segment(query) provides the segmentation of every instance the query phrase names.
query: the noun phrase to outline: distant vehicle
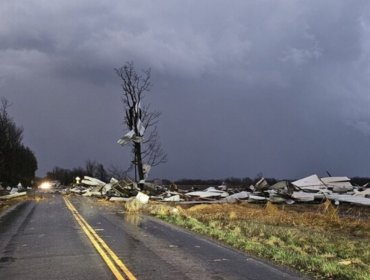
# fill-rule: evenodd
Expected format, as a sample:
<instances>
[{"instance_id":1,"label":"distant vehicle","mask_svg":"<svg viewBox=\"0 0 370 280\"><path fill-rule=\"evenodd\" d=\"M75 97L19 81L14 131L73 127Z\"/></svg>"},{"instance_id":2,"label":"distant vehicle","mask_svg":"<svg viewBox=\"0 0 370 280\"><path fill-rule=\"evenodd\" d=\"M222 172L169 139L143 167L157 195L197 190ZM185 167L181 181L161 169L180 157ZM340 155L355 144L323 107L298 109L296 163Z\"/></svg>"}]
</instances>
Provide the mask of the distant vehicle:
<instances>
[{"instance_id":1,"label":"distant vehicle","mask_svg":"<svg viewBox=\"0 0 370 280\"><path fill-rule=\"evenodd\" d=\"M53 181L46 181L42 183L38 186L38 191L41 192L49 193L53 193L57 192L56 186L57 187L59 182Z\"/></svg>"}]
</instances>

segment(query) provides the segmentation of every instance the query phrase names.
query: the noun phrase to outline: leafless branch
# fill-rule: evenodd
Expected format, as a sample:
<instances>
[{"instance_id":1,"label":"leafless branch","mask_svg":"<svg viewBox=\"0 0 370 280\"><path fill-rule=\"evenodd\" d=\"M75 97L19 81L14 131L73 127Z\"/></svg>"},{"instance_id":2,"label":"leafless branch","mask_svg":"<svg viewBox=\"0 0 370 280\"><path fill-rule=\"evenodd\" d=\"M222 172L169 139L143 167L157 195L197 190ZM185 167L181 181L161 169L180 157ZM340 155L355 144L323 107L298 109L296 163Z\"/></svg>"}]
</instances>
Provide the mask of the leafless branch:
<instances>
[{"instance_id":1,"label":"leafless branch","mask_svg":"<svg viewBox=\"0 0 370 280\"><path fill-rule=\"evenodd\" d=\"M122 92L121 99L124 106L124 121L129 130L133 130L136 135L143 136L139 133L140 127L139 122L144 126L146 135L142 143L133 142L133 147L134 161L137 166L140 180L144 178L143 165L143 160L150 165L154 166L167 161L166 155L159 142L158 133L156 127L161 113L159 112L151 111L150 105L141 104L142 100L145 96L145 93L149 92L151 87L151 69L144 70L139 73L137 73L132 62L127 62L125 65L115 70L121 81Z\"/></svg>"}]
</instances>

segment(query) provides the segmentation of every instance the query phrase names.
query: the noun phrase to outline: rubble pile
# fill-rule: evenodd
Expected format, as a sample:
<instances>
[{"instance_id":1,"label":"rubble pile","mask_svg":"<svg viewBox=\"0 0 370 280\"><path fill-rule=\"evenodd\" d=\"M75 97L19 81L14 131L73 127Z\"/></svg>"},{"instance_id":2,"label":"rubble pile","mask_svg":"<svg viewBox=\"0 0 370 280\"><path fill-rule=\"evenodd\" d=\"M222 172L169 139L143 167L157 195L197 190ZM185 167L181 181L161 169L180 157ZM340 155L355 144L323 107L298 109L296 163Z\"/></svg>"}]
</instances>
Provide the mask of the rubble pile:
<instances>
[{"instance_id":1,"label":"rubble pile","mask_svg":"<svg viewBox=\"0 0 370 280\"><path fill-rule=\"evenodd\" d=\"M81 184L73 186L74 187L64 189L62 193L73 193L88 197L92 197L105 198L115 200L119 200L120 197L125 198L136 196L140 190L137 185L137 183L130 180L125 180L119 181L114 178L112 178L108 184L98 179L87 176L84 176L84 178L81 182Z\"/></svg>"},{"instance_id":2,"label":"rubble pile","mask_svg":"<svg viewBox=\"0 0 370 280\"><path fill-rule=\"evenodd\" d=\"M212 203L264 203L268 201L275 203L284 203L288 204L299 203L320 203L326 200L330 200L337 205L341 203L348 203L365 206L370 206L370 189L366 186L353 186L348 177L325 177L321 178L316 175L312 175L292 182L288 181L281 181L271 185L262 177L257 183L246 188L229 188L224 185L216 187L209 187L203 190L192 190L188 191L179 189L173 184L168 187L161 186L150 183L146 183L142 184L140 189L136 182L129 180L123 180L119 181L113 178L107 183L91 177L85 176L80 185L72 187L66 191L91 197L105 198L111 201L129 201L136 198L146 204L147 200L178 203L183 204ZM144 201L142 201L143 195L146 195Z\"/></svg>"}]
</instances>

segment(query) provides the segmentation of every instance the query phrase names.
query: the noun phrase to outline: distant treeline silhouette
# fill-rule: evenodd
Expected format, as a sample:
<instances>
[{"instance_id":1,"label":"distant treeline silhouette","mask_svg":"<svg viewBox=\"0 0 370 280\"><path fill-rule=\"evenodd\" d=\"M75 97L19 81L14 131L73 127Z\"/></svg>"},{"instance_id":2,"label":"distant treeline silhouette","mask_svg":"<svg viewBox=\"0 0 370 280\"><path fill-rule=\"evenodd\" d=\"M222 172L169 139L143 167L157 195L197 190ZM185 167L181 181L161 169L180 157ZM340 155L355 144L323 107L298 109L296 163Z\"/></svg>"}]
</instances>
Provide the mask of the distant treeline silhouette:
<instances>
[{"instance_id":1,"label":"distant treeline silhouette","mask_svg":"<svg viewBox=\"0 0 370 280\"><path fill-rule=\"evenodd\" d=\"M64 185L69 185L75 182L75 178L78 177L83 178L83 176L88 176L96 178L105 182L109 182L110 178L113 177L120 179L127 178L127 171L119 171L117 167L106 169L102 164L95 161L87 160L85 167L79 167L71 169L56 167L51 171L47 172L47 178L51 180L57 180ZM152 180L156 183L164 185L170 185L174 183L179 186L197 186L201 187L212 186L219 186L223 184L232 187L248 187L251 185L255 185L262 177L260 174L254 178L247 177L241 178L233 177L229 177L222 179L189 179L185 178L177 180L159 179L159 178ZM360 186L370 182L370 177L353 177L351 180L352 184ZM265 180L271 185L272 185L280 181L293 181L301 178L289 179L282 179L265 177Z\"/></svg>"},{"instance_id":2,"label":"distant treeline silhouette","mask_svg":"<svg viewBox=\"0 0 370 280\"><path fill-rule=\"evenodd\" d=\"M3 98L1 99L0 116L0 183L4 186L14 186L20 182L25 186L31 185L34 179L37 168L37 161L33 152L22 143L23 128L17 126L13 119L8 114L9 102Z\"/></svg>"},{"instance_id":3,"label":"distant treeline silhouette","mask_svg":"<svg viewBox=\"0 0 370 280\"><path fill-rule=\"evenodd\" d=\"M69 169L58 167L54 167L52 171L47 172L46 179L53 180L57 180L63 185L67 186L73 184L77 176L83 179L84 176L88 176L96 178L104 182L108 182L111 176L107 172L102 164L95 161L87 160L85 167L80 167Z\"/></svg>"},{"instance_id":4,"label":"distant treeline silhouette","mask_svg":"<svg viewBox=\"0 0 370 280\"><path fill-rule=\"evenodd\" d=\"M254 185L262 178L258 177L253 179L248 177L242 178L229 177L224 179L182 179L175 181L175 184L180 185L184 185L184 186L188 185L205 186L218 186L224 184L228 186L247 186ZM370 182L370 177L351 177L351 183L355 186L362 186ZM268 183L272 185L280 181L293 181L297 179L285 179L269 178L265 178ZM164 180L165 184L169 180Z\"/></svg>"}]
</instances>

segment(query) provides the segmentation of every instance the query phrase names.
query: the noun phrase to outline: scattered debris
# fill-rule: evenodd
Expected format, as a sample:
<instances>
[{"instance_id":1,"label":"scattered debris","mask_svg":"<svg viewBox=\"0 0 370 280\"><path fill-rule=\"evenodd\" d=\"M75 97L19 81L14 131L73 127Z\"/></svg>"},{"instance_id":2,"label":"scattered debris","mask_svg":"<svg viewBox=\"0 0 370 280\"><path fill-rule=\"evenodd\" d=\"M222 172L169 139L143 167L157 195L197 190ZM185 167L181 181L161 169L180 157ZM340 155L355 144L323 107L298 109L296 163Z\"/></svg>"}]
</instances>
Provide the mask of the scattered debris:
<instances>
[{"instance_id":1,"label":"scattered debris","mask_svg":"<svg viewBox=\"0 0 370 280\"><path fill-rule=\"evenodd\" d=\"M236 193L228 196L223 199L224 202L232 203L236 203L235 202L248 199L250 195L250 192L245 191L241 191L243 192Z\"/></svg>"},{"instance_id":2,"label":"scattered debris","mask_svg":"<svg viewBox=\"0 0 370 280\"><path fill-rule=\"evenodd\" d=\"M264 179L266 178L262 178L255 184L257 185L253 188L257 191L261 191L266 190L270 187L269 183Z\"/></svg>"},{"instance_id":3,"label":"scattered debris","mask_svg":"<svg viewBox=\"0 0 370 280\"><path fill-rule=\"evenodd\" d=\"M176 194L176 195L168 197L163 199L163 201L170 202L177 202L181 201L180 196L181 195Z\"/></svg>"},{"instance_id":4,"label":"scattered debris","mask_svg":"<svg viewBox=\"0 0 370 280\"><path fill-rule=\"evenodd\" d=\"M18 193L19 189L17 188L12 188L10 192L10 195Z\"/></svg>"},{"instance_id":5,"label":"scattered debris","mask_svg":"<svg viewBox=\"0 0 370 280\"><path fill-rule=\"evenodd\" d=\"M70 189L70 192L78 194L82 194L87 192L89 190L83 186L75 186L75 187Z\"/></svg>"},{"instance_id":6,"label":"scattered debris","mask_svg":"<svg viewBox=\"0 0 370 280\"><path fill-rule=\"evenodd\" d=\"M370 188L367 189L363 191L358 191L354 193L354 196L360 196L368 198L370 198Z\"/></svg>"},{"instance_id":7,"label":"scattered debris","mask_svg":"<svg viewBox=\"0 0 370 280\"><path fill-rule=\"evenodd\" d=\"M299 192L294 192L291 197L292 197L293 200L301 202L311 202L315 201L315 195L317 195L313 193L309 193L302 191L297 191Z\"/></svg>"},{"instance_id":8,"label":"scattered debris","mask_svg":"<svg viewBox=\"0 0 370 280\"><path fill-rule=\"evenodd\" d=\"M98 179L87 176L84 176L84 178L81 182L84 184L91 186L104 186L106 183Z\"/></svg>"},{"instance_id":9,"label":"scattered debris","mask_svg":"<svg viewBox=\"0 0 370 280\"><path fill-rule=\"evenodd\" d=\"M253 195L249 195L249 201L251 202L266 201L267 201L267 198L262 196Z\"/></svg>"},{"instance_id":10,"label":"scattered debris","mask_svg":"<svg viewBox=\"0 0 370 280\"><path fill-rule=\"evenodd\" d=\"M140 204L146 204L150 200L170 203L191 204L234 203L265 203L269 201L273 203L284 203L288 204L299 203L321 203L328 199L337 205L341 203L348 203L365 206L370 206L370 189L367 185L361 186L353 186L349 177L325 177L321 178L315 174L292 182L284 180L271 185L265 178L261 178L254 186L252 185L247 188L230 188L225 184L215 187L209 187L203 190L196 189L195 187L188 191L179 189L174 183L166 187L147 182L143 182L143 187L139 188L137 183L131 180L117 180L113 178L107 183L92 177L85 176L80 184L64 190L63 193L68 193L70 192L91 197L105 198L110 201L116 201L131 202L134 200ZM148 173L151 166L147 166Z\"/></svg>"},{"instance_id":11,"label":"scattered debris","mask_svg":"<svg viewBox=\"0 0 370 280\"><path fill-rule=\"evenodd\" d=\"M224 198L230 195L227 192L215 189L214 187L210 187L202 191L198 191L186 193L186 196L204 198Z\"/></svg>"},{"instance_id":12,"label":"scattered debris","mask_svg":"<svg viewBox=\"0 0 370 280\"><path fill-rule=\"evenodd\" d=\"M123 202L121 201L126 202L130 200L130 198L122 197L111 197L110 196L109 201L121 202Z\"/></svg>"},{"instance_id":13,"label":"scattered debris","mask_svg":"<svg viewBox=\"0 0 370 280\"><path fill-rule=\"evenodd\" d=\"M328 194L326 197L330 200L334 201L335 205L339 205L341 203L339 202L344 202L353 204L357 205L370 206L370 199L368 198L363 197L359 196L342 194Z\"/></svg>"},{"instance_id":14,"label":"scattered debris","mask_svg":"<svg viewBox=\"0 0 370 280\"><path fill-rule=\"evenodd\" d=\"M316 174L309 176L299 180L292 182L293 185L304 191L311 192L318 192L327 188L325 185Z\"/></svg>"},{"instance_id":15,"label":"scattered debris","mask_svg":"<svg viewBox=\"0 0 370 280\"><path fill-rule=\"evenodd\" d=\"M149 201L149 196L141 192L139 192L136 196L136 198L135 199L139 201L139 202L143 204L147 204Z\"/></svg>"}]
</instances>

